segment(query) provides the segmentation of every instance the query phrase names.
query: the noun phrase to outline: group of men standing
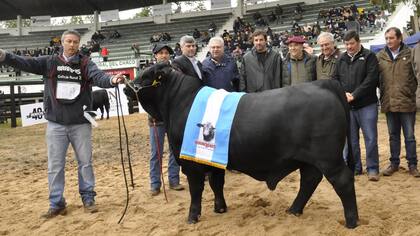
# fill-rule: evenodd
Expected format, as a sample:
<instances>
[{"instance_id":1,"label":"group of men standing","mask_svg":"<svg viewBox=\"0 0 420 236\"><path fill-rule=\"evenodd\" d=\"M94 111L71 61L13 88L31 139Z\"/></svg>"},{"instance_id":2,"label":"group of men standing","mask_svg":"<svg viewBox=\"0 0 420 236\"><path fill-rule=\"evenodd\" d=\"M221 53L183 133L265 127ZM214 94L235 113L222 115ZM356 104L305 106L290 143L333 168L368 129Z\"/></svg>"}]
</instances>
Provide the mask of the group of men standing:
<instances>
[{"instance_id":1,"label":"group of men standing","mask_svg":"<svg viewBox=\"0 0 420 236\"><path fill-rule=\"evenodd\" d=\"M252 35L253 49L244 55L240 69L238 69L234 60L224 53L223 39L216 37L211 38L208 46L210 54L201 64L195 57L196 51L194 38L187 36L182 37L180 42L183 55L175 59L172 65L176 69L203 81L203 85L230 91L257 92L289 86L321 79L331 79L339 81L346 93L346 97L350 107L350 144L355 161L355 175L360 175L364 172L361 159L359 130L363 132L366 150L366 170L369 181L378 181L380 173L379 169L378 136L377 126L378 118L378 104L377 87L380 92L380 104L381 110L386 116L388 128L390 147L390 164L381 174L388 177L399 170L401 149L400 133L403 129L409 174L415 177L420 177L417 167L416 142L414 132L416 109L416 96L418 68L415 55L419 49L411 49L403 43L401 31L395 27L391 27L385 32L386 46L377 55L362 46L358 33L354 31L348 31L344 37L346 51L342 53L336 48L333 35L326 32L321 33L317 41L321 48L321 55L317 57L307 52L304 47L305 39L299 36L292 36L287 40L289 51L283 59L279 53L267 47L267 34L262 31L255 31ZM347 158L346 151L343 158Z\"/></svg>"}]
</instances>

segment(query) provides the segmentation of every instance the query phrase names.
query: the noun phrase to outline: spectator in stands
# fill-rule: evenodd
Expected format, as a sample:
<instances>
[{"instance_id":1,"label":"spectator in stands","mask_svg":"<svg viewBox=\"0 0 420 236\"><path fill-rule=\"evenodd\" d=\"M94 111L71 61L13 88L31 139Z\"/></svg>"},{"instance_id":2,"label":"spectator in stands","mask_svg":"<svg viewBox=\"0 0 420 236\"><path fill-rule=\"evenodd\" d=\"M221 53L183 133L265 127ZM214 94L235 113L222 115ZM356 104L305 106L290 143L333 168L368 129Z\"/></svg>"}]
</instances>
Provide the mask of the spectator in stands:
<instances>
[{"instance_id":1,"label":"spectator in stands","mask_svg":"<svg viewBox=\"0 0 420 236\"><path fill-rule=\"evenodd\" d=\"M301 3L297 3L295 10L295 12L300 14L303 13L303 9L301 5L299 4Z\"/></svg>"},{"instance_id":2,"label":"spectator in stands","mask_svg":"<svg viewBox=\"0 0 420 236\"><path fill-rule=\"evenodd\" d=\"M282 20L283 18L283 9L278 3L275 8L275 13L277 16L276 20L277 18L276 24L278 24L279 19L281 22L279 23L283 24Z\"/></svg>"},{"instance_id":3,"label":"spectator in stands","mask_svg":"<svg viewBox=\"0 0 420 236\"><path fill-rule=\"evenodd\" d=\"M140 48L138 44L139 43L133 43L131 47L131 49L134 53L134 57L137 58L141 57L140 56Z\"/></svg>"},{"instance_id":4,"label":"spectator in stands","mask_svg":"<svg viewBox=\"0 0 420 236\"><path fill-rule=\"evenodd\" d=\"M194 39L196 40L200 38L201 36L201 35L200 31L196 28L195 28L192 34Z\"/></svg>"},{"instance_id":5,"label":"spectator in stands","mask_svg":"<svg viewBox=\"0 0 420 236\"><path fill-rule=\"evenodd\" d=\"M277 18L274 12L272 10L269 15L267 17L268 21L271 23L275 22L277 19Z\"/></svg>"},{"instance_id":6,"label":"spectator in stands","mask_svg":"<svg viewBox=\"0 0 420 236\"><path fill-rule=\"evenodd\" d=\"M86 44L83 44L81 48L80 47L80 52L81 54L89 57L91 53L89 46L88 48Z\"/></svg>"},{"instance_id":7,"label":"spectator in stands","mask_svg":"<svg viewBox=\"0 0 420 236\"><path fill-rule=\"evenodd\" d=\"M318 37L317 42L321 49L321 53L317 59L316 65L317 79L331 79L333 74L336 67L337 61L342 52L338 49L335 45L334 35L330 33L326 32L322 32Z\"/></svg>"},{"instance_id":8,"label":"spectator in stands","mask_svg":"<svg viewBox=\"0 0 420 236\"><path fill-rule=\"evenodd\" d=\"M249 92L259 92L282 87L282 75L281 71L282 67L282 63L280 55L275 51L267 48L267 34L263 31L258 30L253 33L251 37L254 46L251 51L247 52L244 57L240 72L241 77L240 80L240 91Z\"/></svg>"},{"instance_id":9,"label":"spectator in stands","mask_svg":"<svg viewBox=\"0 0 420 236\"><path fill-rule=\"evenodd\" d=\"M366 152L366 162L368 177L369 181L379 181L379 164L377 134L377 122L378 114L376 89L379 82L378 61L374 53L369 50L364 48L361 44L359 36L356 31L348 31L343 38L347 51L340 56L337 62L335 71L332 78L338 80L346 93L347 100L351 108L350 113L350 125L352 153L356 162L355 167L355 175L361 175L363 172L360 152L359 135L359 131L361 127L365 142Z\"/></svg>"},{"instance_id":10,"label":"spectator in stands","mask_svg":"<svg viewBox=\"0 0 420 236\"><path fill-rule=\"evenodd\" d=\"M420 174L417 168L417 161L415 132L416 108L416 97L417 81L414 70L412 52L410 48L402 42L402 34L399 28L392 27L386 30L385 35L386 45L377 55L379 63L381 103L381 111L386 114L388 128L390 147L390 164L388 168L382 172L384 176L390 176L399 169L400 162L401 140L401 128L403 131L405 142L406 157L408 164L409 174L415 177L420 177Z\"/></svg>"},{"instance_id":11,"label":"spectator in stands","mask_svg":"<svg viewBox=\"0 0 420 236\"><path fill-rule=\"evenodd\" d=\"M111 34L110 38L113 39L117 39L121 37L121 35L117 30L113 30L115 31Z\"/></svg>"},{"instance_id":12,"label":"spectator in stands","mask_svg":"<svg viewBox=\"0 0 420 236\"><path fill-rule=\"evenodd\" d=\"M63 46L63 53L59 56L44 56L36 58L28 58L15 55L0 49L0 64L5 64L32 73L43 75L45 90L44 98L45 117L48 121L46 132L46 138L48 154L48 175L50 208L42 217L47 219L66 214L66 203L64 195L66 153L70 143L72 145L78 165L79 192L86 212L95 213L97 209L95 203L95 180L92 165L92 130L91 125L85 117L87 111L92 110L92 85L107 88L114 86L118 83L122 83L124 79L121 74L111 76L98 69L94 62L79 53L80 34L76 31L64 31L61 39ZM80 70L86 73L76 73Z\"/></svg>"},{"instance_id":13,"label":"spectator in stands","mask_svg":"<svg viewBox=\"0 0 420 236\"><path fill-rule=\"evenodd\" d=\"M182 55L182 52L180 44L178 42L175 44L174 53L174 58Z\"/></svg>"},{"instance_id":14,"label":"spectator in stands","mask_svg":"<svg viewBox=\"0 0 420 236\"><path fill-rule=\"evenodd\" d=\"M253 16L254 20L254 24L258 27L268 26L266 25L268 25L266 21L264 19L262 15L257 11L258 12L255 12Z\"/></svg>"},{"instance_id":15,"label":"spectator in stands","mask_svg":"<svg viewBox=\"0 0 420 236\"><path fill-rule=\"evenodd\" d=\"M162 41L166 42L171 41L171 37L169 33L165 32L163 32L162 35Z\"/></svg>"},{"instance_id":16,"label":"spectator in stands","mask_svg":"<svg viewBox=\"0 0 420 236\"><path fill-rule=\"evenodd\" d=\"M204 85L218 89L223 89L229 92L238 91L239 89L239 74L237 66L234 59L224 53L224 40L220 37L214 37L210 39L208 47L209 49L210 55L204 59L202 68L204 76Z\"/></svg>"},{"instance_id":17,"label":"spectator in stands","mask_svg":"<svg viewBox=\"0 0 420 236\"><path fill-rule=\"evenodd\" d=\"M150 43L156 43L161 41L161 37L162 37L160 33L154 33L151 37L150 39Z\"/></svg>"},{"instance_id":18,"label":"spectator in stands","mask_svg":"<svg viewBox=\"0 0 420 236\"><path fill-rule=\"evenodd\" d=\"M102 47L101 50L101 55L103 59L103 61L106 61L104 62L108 61L109 52L107 48L106 47Z\"/></svg>"},{"instance_id":19,"label":"spectator in stands","mask_svg":"<svg viewBox=\"0 0 420 236\"><path fill-rule=\"evenodd\" d=\"M306 42L302 36L291 36L287 41L289 52L286 56L283 61L283 65L282 76L283 80L282 82L283 86L289 86L299 84L304 82L308 82L316 80L316 56L311 55L305 51L303 45Z\"/></svg>"},{"instance_id":20,"label":"spectator in stands","mask_svg":"<svg viewBox=\"0 0 420 236\"><path fill-rule=\"evenodd\" d=\"M235 35L239 34L238 33L242 28L244 24L243 23L242 19L239 16L234 20L233 25L233 30Z\"/></svg>"},{"instance_id":21,"label":"spectator in stands","mask_svg":"<svg viewBox=\"0 0 420 236\"><path fill-rule=\"evenodd\" d=\"M182 55L176 58L175 59L172 64L174 68L183 73L201 80L203 80L202 65L200 61L195 58L197 48L195 39L192 36L186 35L180 38L180 44Z\"/></svg>"},{"instance_id":22,"label":"spectator in stands","mask_svg":"<svg viewBox=\"0 0 420 236\"><path fill-rule=\"evenodd\" d=\"M359 36L360 33L360 29L361 31L360 27L361 27L358 21L357 22L353 16L351 16L348 19L347 23L346 21L346 27L347 31L352 31L352 30L356 32Z\"/></svg>"},{"instance_id":23,"label":"spectator in stands","mask_svg":"<svg viewBox=\"0 0 420 236\"><path fill-rule=\"evenodd\" d=\"M216 33L217 27L216 25L213 21L209 24L208 31L211 36L212 37L216 36L215 35L215 31Z\"/></svg>"},{"instance_id":24,"label":"spectator in stands","mask_svg":"<svg viewBox=\"0 0 420 236\"><path fill-rule=\"evenodd\" d=\"M163 152L164 142L166 130L163 122L155 119L149 116L148 120L149 122L151 154L150 163L150 177L151 195L154 196L158 195L160 193L161 181L161 167L159 159L163 157ZM169 148L170 152L168 162L168 172L169 188L178 191L185 189L180 183L180 179L179 174L180 168L176 161L171 148ZM174 52L171 47L165 44L158 44L154 46L152 51L154 55L155 59L157 63L161 62L170 63L171 56ZM158 155L162 155L159 157Z\"/></svg>"}]
</instances>

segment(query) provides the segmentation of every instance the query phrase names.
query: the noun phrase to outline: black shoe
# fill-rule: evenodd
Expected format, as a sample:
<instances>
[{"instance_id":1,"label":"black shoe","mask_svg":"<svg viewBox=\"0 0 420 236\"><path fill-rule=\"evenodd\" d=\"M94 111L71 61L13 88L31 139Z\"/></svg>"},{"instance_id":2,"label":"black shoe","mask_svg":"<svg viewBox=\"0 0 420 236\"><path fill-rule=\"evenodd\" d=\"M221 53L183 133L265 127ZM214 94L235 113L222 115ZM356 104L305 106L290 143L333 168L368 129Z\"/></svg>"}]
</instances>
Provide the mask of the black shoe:
<instances>
[{"instance_id":1,"label":"black shoe","mask_svg":"<svg viewBox=\"0 0 420 236\"><path fill-rule=\"evenodd\" d=\"M94 213L98 212L98 210L94 201L90 201L83 203L85 212L88 213Z\"/></svg>"},{"instance_id":2,"label":"black shoe","mask_svg":"<svg viewBox=\"0 0 420 236\"><path fill-rule=\"evenodd\" d=\"M45 213L41 215L41 218L48 219L54 218L55 217L59 215L66 215L67 211L66 212L66 207L62 207L64 208L49 208L49 210Z\"/></svg>"},{"instance_id":3,"label":"black shoe","mask_svg":"<svg viewBox=\"0 0 420 236\"><path fill-rule=\"evenodd\" d=\"M390 165L387 169L382 172L383 175L385 176L389 176L393 175L393 173L397 172L399 168L399 166L394 165Z\"/></svg>"}]
</instances>

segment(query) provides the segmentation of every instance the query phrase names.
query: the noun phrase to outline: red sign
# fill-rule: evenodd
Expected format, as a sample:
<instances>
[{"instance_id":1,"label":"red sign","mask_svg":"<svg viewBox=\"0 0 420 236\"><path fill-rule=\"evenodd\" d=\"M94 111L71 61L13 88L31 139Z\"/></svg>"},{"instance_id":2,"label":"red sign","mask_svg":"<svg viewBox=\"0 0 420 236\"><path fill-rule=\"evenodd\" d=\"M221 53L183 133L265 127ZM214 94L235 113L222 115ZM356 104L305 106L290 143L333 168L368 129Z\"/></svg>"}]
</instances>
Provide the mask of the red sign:
<instances>
[{"instance_id":1,"label":"red sign","mask_svg":"<svg viewBox=\"0 0 420 236\"><path fill-rule=\"evenodd\" d=\"M105 72L106 73L110 75L122 74L126 76L131 80L135 80L134 79L136 75L136 71L135 68L127 68L123 69L118 69L104 70Z\"/></svg>"}]
</instances>

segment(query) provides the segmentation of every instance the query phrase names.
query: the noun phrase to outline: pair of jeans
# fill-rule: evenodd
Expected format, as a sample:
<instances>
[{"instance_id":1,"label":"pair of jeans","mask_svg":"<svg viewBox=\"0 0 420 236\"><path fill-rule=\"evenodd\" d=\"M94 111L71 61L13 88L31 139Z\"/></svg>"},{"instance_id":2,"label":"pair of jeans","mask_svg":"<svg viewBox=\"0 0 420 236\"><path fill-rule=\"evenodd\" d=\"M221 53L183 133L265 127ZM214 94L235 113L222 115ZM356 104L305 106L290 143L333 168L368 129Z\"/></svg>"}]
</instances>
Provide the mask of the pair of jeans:
<instances>
[{"instance_id":1,"label":"pair of jeans","mask_svg":"<svg viewBox=\"0 0 420 236\"><path fill-rule=\"evenodd\" d=\"M49 192L50 208L62 208L66 206L64 195L63 197L65 182L65 175L66 153L70 143L72 145L78 165L78 175L79 191L83 203L93 201L96 194L94 190L95 182L92 163L92 144L91 137L92 135L91 124L62 125L54 122L49 121L47 126L46 139L48 151L48 174Z\"/></svg>"},{"instance_id":2,"label":"pair of jeans","mask_svg":"<svg viewBox=\"0 0 420 236\"><path fill-rule=\"evenodd\" d=\"M413 166L417 166L416 143L414 131L416 115L416 112L388 112L386 114L388 130L389 135L390 151L391 156L389 160L393 166L399 166L400 162L401 140L401 128L402 128L404 136L406 153L406 157L409 167Z\"/></svg>"},{"instance_id":3,"label":"pair of jeans","mask_svg":"<svg viewBox=\"0 0 420 236\"><path fill-rule=\"evenodd\" d=\"M163 156L163 152L164 142L166 130L162 124L157 126L150 126L149 132L150 132L151 157L150 162L150 175L151 189L160 189L161 185L161 166L158 157L159 152L162 158ZM174 186L178 185L180 181L179 174L180 167L176 161L174 156L171 149L168 162L168 178L170 186Z\"/></svg>"},{"instance_id":4,"label":"pair of jeans","mask_svg":"<svg viewBox=\"0 0 420 236\"><path fill-rule=\"evenodd\" d=\"M367 172L379 173L379 164L378 145L377 138L378 134L377 130L378 110L377 105L375 102L374 104L368 105L359 109L350 111L350 130L351 140L350 140L355 161L355 170L361 172L363 168L362 167L361 159L360 142L359 130L361 129L363 134L365 143L366 151L366 168Z\"/></svg>"}]
</instances>

